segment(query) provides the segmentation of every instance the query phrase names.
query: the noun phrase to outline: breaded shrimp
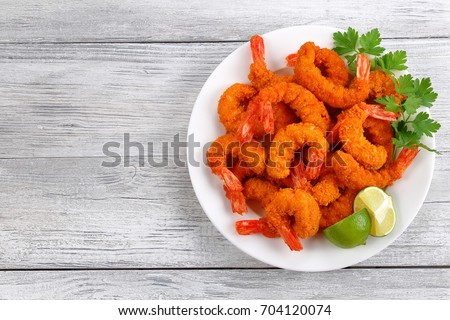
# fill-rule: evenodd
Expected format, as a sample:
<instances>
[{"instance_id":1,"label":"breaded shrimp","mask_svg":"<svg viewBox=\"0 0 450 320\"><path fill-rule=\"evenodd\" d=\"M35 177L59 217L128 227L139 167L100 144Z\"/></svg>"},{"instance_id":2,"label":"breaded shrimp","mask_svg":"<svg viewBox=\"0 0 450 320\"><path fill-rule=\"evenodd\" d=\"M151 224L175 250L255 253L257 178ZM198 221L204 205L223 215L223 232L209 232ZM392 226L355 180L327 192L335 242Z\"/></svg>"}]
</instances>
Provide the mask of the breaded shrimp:
<instances>
[{"instance_id":1,"label":"breaded shrimp","mask_svg":"<svg viewBox=\"0 0 450 320\"><path fill-rule=\"evenodd\" d=\"M250 45L252 54L253 62L250 66L250 72L248 77L254 87L260 90L264 88L275 84L279 82L293 82L293 76L279 76L275 73L267 68L265 60L265 50L264 41L262 37L258 35L254 35L250 40Z\"/></svg>"},{"instance_id":2,"label":"breaded shrimp","mask_svg":"<svg viewBox=\"0 0 450 320\"><path fill-rule=\"evenodd\" d=\"M282 82L289 82L293 81L293 76L279 76L272 71L268 69L265 60L265 50L263 38L258 35L254 35L250 40L250 46L252 53L253 62L250 67L250 72L248 77L254 87L260 90L266 87ZM245 117L243 123L240 124L239 135L243 136L247 132L253 136L255 133L258 120L261 122L265 133L274 133L274 117L272 107L261 108L255 104L251 104Z\"/></svg>"},{"instance_id":3,"label":"breaded shrimp","mask_svg":"<svg viewBox=\"0 0 450 320\"><path fill-rule=\"evenodd\" d=\"M293 250L301 250L301 245L297 237L303 238L307 238L316 234L319 228L320 212L319 206L312 196L304 190L287 188L283 189L276 193L269 205L266 208L267 215L266 216L268 224L276 229L289 247Z\"/></svg>"},{"instance_id":4,"label":"breaded shrimp","mask_svg":"<svg viewBox=\"0 0 450 320\"><path fill-rule=\"evenodd\" d=\"M279 188L274 184L266 180L259 178L249 178L244 184L244 188L243 193L246 198L250 200L255 200L259 202L263 208L266 208L267 206L272 200L275 194L278 192Z\"/></svg>"},{"instance_id":5,"label":"breaded shrimp","mask_svg":"<svg viewBox=\"0 0 450 320\"><path fill-rule=\"evenodd\" d=\"M339 118L340 123L339 132L339 136L340 140L345 142L343 146L344 150L351 155L363 166L368 169L378 169L382 167L386 161L387 157L387 152L383 145L376 145L370 142L364 135L364 130L363 125L369 115L365 110L366 104L364 103L360 103L347 110L343 111Z\"/></svg>"},{"instance_id":6,"label":"breaded shrimp","mask_svg":"<svg viewBox=\"0 0 450 320\"><path fill-rule=\"evenodd\" d=\"M367 99L369 92L369 85L370 63L367 57L361 54L357 56L356 69L356 76L351 82L349 87L345 87L341 85L337 85L332 81L323 76L320 69L314 65L317 48L313 42L307 42L299 48L297 62L295 66L294 73L296 82L308 89L319 99L330 106L336 108L340 108L344 109L352 106Z\"/></svg>"},{"instance_id":7,"label":"breaded shrimp","mask_svg":"<svg viewBox=\"0 0 450 320\"><path fill-rule=\"evenodd\" d=\"M272 177L278 179L286 178L290 173L290 164L294 157L294 152L305 146L311 146L315 148L317 156L323 161L325 158L328 146L322 131L316 126L310 123L299 123L297 124L292 124L279 131L274 138L270 150L270 154L267 166L267 173Z\"/></svg>"},{"instance_id":8,"label":"breaded shrimp","mask_svg":"<svg viewBox=\"0 0 450 320\"><path fill-rule=\"evenodd\" d=\"M290 175L291 183L285 183L292 188L299 188L304 190L310 193L315 199L319 206L325 206L337 199L340 195L339 182L333 170L328 169L322 170L318 180L316 184L312 185L308 180L305 174L305 167L302 162L297 165L292 167Z\"/></svg>"},{"instance_id":9,"label":"breaded shrimp","mask_svg":"<svg viewBox=\"0 0 450 320\"><path fill-rule=\"evenodd\" d=\"M318 48L317 46L316 50L314 64L322 71L322 75L337 85L343 86L347 86L349 81L352 76L348 71L346 62L334 51L330 49L326 48ZM295 53L289 55L286 57L287 65L291 67L295 67L297 60L298 55Z\"/></svg>"},{"instance_id":10,"label":"breaded shrimp","mask_svg":"<svg viewBox=\"0 0 450 320\"><path fill-rule=\"evenodd\" d=\"M311 189L311 193L317 203L321 206L326 206L337 199L340 195L339 182L334 172L328 172L322 175L321 175L318 181Z\"/></svg>"},{"instance_id":11,"label":"breaded shrimp","mask_svg":"<svg viewBox=\"0 0 450 320\"><path fill-rule=\"evenodd\" d=\"M395 85L391 77L383 71L379 70L374 71L370 72L369 79L369 98L374 99L380 98L387 95L392 96L397 96Z\"/></svg>"},{"instance_id":12,"label":"breaded shrimp","mask_svg":"<svg viewBox=\"0 0 450 320\"><path fill-rule=\"evenodd\" d=\"M354 190L350 189L346 189L337 199L326 206L320 208L321 213L320 226L321 229L324 229L338 222L353 213L353 205L354 199L358 192Z\"/></svg>"},{"instance_id":13,"label":"breaded shrimp","mask_svg":"<svg viewBox=\"0 0 450 320\"><path fill-rule=\"evenodd\" d=\"M360 190L369 186L375 186L380 188L384 188L392 184L401 177L404 172L419 152L417 147L413 149L403 148L395 162L388 166L376 171L366 169L362 166L349 154L342 151L337 151L334 156L333 167L337 177L342 184L354 190Z\"/></svg>"},{"instance_id":14,"label":"breaded shrimp","mask_svg":"<svg viewBox=\"0 0 450 320\"><path fill-rule=\"evenodd\" d=\"M371 143L378 145L383 146L386 151L387 155L385 165L391 163L394 149L394 146L392 140L394 136L394 132L390 122L385 120L375 119L377 118L368 117L363 124L364 134Z\"/></svg>"},{"instance_id":15,"label":"breaded shrimp","mask_svg":"<svg viewBox=\"0 0 450 320\"><path fill-rule=\"evenodd\" d=\"M266 208L268 204L272 201L274 195L278 192L279 188L270 182L259 178L249 178L244 184L244 188L243 193L247 200L255 200L259 202L263 208ZM248 235L258 233L260 233L269 238L279 237L279 234L276 229L268 225L265 217L258 220L243 220L236 222L236 229L239 234L244 235Z\"/></svg>"},{"instance_id":16,"label":"breaded shrimp","mask_svg":"<svg viewBox=\"0 0 450 320\"><path fill-rule=\"evenodd\" d=\"M248 168L255 172L257 174L263 174L265 170L265 150L256 142L240 146L236 136L232 134L225 134L214 141L211 145L206 154L209 166L211 167L212 172L223 180L226 193L231 202L233 211L240 214L247 212L247 208L245 204L245 199L242 195L243 188L240 181L227 166L226 160L229 155L232 158L237 158L241 161L247 164Z\"/></svg>"},{"instance_id":17,"label":"breaded shrimp","mask_svg":"<svg viewBox=\"0 0 450 320\"><path fill-rule=\"evenodd\" d=\"M249 106L250 110L260 110L265 115L272 114L272 111L265 111L272 109L272 105L282 102L286 103L293 109L297 116L301 118L302 122L307 122L316 125L322 132L326 132L330 126L331 120L325 105L320 101L309 91L303 87L294 83L281 82L273 86L262 89L258 94L251 102ZM254 122L243 122L243 127L237 132L241 143L251 140L254 134Z\"/></svg>"},{"instance_id":18,"label":"breaded shrimp","mask_svg":"<svg viewBox=\"0 0 450 320\"><path fill-rule=\"evenodd\" d=\"M296 114L294 112L286 103L280 102L278 103L277 103L272 106L274 121L274 134L275 134L281 129L285 128L286 126L291 124L300 122L300 120ZM262 130L261 126L260 127Z\"/></svg>"},{"instance_id":19,"label":"breaded shrimp","mask_svg":"<svg viewBox=\"0 0 450 320\"><path fill-rule=\"evenodd\" d=\"M368 117L391 122L397 120L397 114L393 112L385 110L381 105L372 104L368 104L361 102L357 106L362 109L366 112ZM327 134L327 140L331 145L335 145L339 140L339 132L343 117L347 114L344 110L338 117L337 121L331 130Z\"/></svg>"},{"instance_id":20,"label":"breaded shrimp","mask_svg":"<svg viewBox=\"0 0 450 320\"><path fill-rule=\"evenodd\" d=\"M245 108L251 98L257 94L257 90L251 86L246 84L237 83L227 88L220 98L218 105L218 110L219 118L221 122L224 126L227 132L236 132L245 115Z\"/></svg>"}]
</instances>

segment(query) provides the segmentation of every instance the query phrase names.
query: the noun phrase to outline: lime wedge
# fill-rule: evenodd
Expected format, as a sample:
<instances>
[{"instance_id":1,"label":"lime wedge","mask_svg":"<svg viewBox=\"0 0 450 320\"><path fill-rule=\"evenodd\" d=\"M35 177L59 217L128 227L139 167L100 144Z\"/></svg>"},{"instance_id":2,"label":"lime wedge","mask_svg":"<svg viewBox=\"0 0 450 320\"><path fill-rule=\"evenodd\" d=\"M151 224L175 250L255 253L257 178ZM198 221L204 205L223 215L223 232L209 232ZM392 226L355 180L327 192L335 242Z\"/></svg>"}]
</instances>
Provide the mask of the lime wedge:
<instances>
[{"instance_id":1,"label":"lime wedge","mask_svg":"<svg viewBox=\"0 0 450 320\"><path fill-rule=\"evenodd\" d=\"M352 248L361 245L365 244L370 232L371 228L371 219L367 209L363 209L328 227L323 232L326 238L331 242L337 246L344 248Z\"/></svg>"},{"instance_id":2,"label":"lime wedge","mask_svg":"<svg viewBox=\"0 0 450 320\"><path fill-rule=\"evenodd\" d=\"M354 209L355 211L363 209L367 209L371 219L371 228L370 235L380 237L389 234L394 228L396 220L396 214L392 199L392 197L388 195L381 189L377 187L367 187L359 192L354 201Z\"/></svg>"}]
</instances>

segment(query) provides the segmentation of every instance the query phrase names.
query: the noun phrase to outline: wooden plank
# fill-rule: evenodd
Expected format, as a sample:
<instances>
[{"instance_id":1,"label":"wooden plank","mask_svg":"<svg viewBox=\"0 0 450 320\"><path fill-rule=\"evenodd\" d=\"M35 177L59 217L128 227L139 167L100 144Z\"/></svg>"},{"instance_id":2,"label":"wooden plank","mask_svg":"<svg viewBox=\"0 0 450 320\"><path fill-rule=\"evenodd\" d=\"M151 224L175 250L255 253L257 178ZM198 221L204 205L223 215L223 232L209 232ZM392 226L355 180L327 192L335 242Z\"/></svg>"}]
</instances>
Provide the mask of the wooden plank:
<instances>
[{"instance_id":1,"label":"wooden plank","mask_svg":"<svg viewBox=\"0 0 450 320\"><path fill-rule=\"evenodd\" d=\"M132 158L130 167L105 168L101 166L102 158L40 158L0 160L2 187L0 193L0 269L21 268L129 268L267 267L243 253L221 236L203 212L197 201L189 180L187 169L172 166L165 168L138 167L138 159ZM450 171L440 170L435 173L435 180L427 201L407 231L388 248L358 266L437 266L450 265L450 239L447 232L450 228L450 217L448 213Z\"/></svg>"},{"instance_id":2,"label":"wooden plank","mask_svg":"<svg viewBox=\"0 0 450 320\"><path fill-rule=\"evenodd\" d=\"M247 40L254 33L264 33L280 28L296 25L328 25L346 29L350 25L360 30L367 30L378 27L384 37L399 38L414 37L450 37L448 18L450 11L449 3L445 0L435 1L364 1L352 2L341 0L330 2L325 0L317 1L298 1L292 0L279 2L269 1L209 1L205 0L189 1L161 0L148 2L136 0L114 1L72 1L62 4L57 1L36 2L31 0L21 1L6 0L1 2L4 9L0 14L0 42L103 42L158 41L163 42L186 41L238 41Z\"/></svg>"},{"instance_id":3,"label":"wooden plank","mask_svg":"<svg viewBox=\"0 0 450 320\"><path fill-rule=\"evenodd\" d=\"M337 271L321 273L302 273L279 270L194 270L78 271L55 272L51 271L19 272L0 272L0 299L175 299L291 299L444 299L448 299L450 295L450 269L381 269L377 270L363 269L346 269Z\"/></svg>"},{"instance_id":4,"label":"wooden plank","mask_svg":"<svg viewBox=\"0 0 450 320\"><path fill-rule=\"evenodd\" d=\"M152 142L171 141L178 132L184 140L192 107L203 84L217 65L242 43L209 43L205 44L84 44L48 45L42 44L0 45L0 108L2 115L0 119L0 158L103 156L102 145L109 141L123 141L125 133L130 133L131 140L145 143ZM406 49L409 55L410 72L419 77L430 76L436 91L441 95L433 108L434 116L444 125L437 136L438 150L450 152L450 146L445 142L450 140L450 119L446 109L450 102L447 76L450 72L450 40L423 39L419 40L386 40L386 47L390 50L401 48Z\"/></svg>"}]
</instances>

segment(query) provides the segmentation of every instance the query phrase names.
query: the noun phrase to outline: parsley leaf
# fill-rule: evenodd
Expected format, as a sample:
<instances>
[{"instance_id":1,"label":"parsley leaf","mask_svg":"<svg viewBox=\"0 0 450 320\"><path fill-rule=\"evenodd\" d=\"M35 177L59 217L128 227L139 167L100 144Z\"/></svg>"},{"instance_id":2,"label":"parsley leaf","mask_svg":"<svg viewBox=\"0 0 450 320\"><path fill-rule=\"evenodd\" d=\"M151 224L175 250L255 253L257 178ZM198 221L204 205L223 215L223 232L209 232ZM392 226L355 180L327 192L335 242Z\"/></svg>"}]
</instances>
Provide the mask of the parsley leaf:
<instances>
[{"instance_id":1,"label":"parsley leaf","mask_svg":"<svg viewBox=\"0 0 450 320\"><path fill-rule=\"evenodd\" d=\"M420 105L423 106L427 107L431 107L433 102L435 101L438 95L434 92L432 87L431 86L431 82L430 78L424 78L420 80L415 78L414 82L414 88L416 97L420 99Z\"/></svg>"},{"instance_id":2,"label":"parsley leaf","mask_svg":"<svg viewBox=\"0 0 450 320\"><path fill-rule=\"evenodd\" d=\"M405 129L399 132L399 133L398 137L394 137L392 140L394 145L399 148L401 148L405 147L410 149L412 148L419 143L420 137L416 132L413 132L406 129L406 126Z\"/></svg>"},{"instance_id":3,"label":"parsley leaf","mask_svg":"<svg viewBox=\"0 0 450 320\"><path fill-rule=\"evenodd\" d=\"M374 100L377 102L381 104L385 105L385 110L389 111L396 112L400 111L400 107L393 96L385 96Z\"/></svg>"},{"instance_id":4,"label":"parsley leaf","mask_svg":"<svg viewBox=\"0 0 450 320\"><path fill-rule=\"evenodd\" d=\"M412 115L416 113L418 108L420 107L420 102L421 102L420 98L417 97L413 95L410 95L403 103L403 107L406 113L410 115Z\"/></svg>"},{"instance_id":5,"label":"parsley leaf","mask_svg":"<svg viewBox=\"0 0 450 320\"><path fill-rule=\"evenodd\" d=\"M433 119L429 118L429 114L425 112L421 112L416 115L415 119L411 122L411 124L413 128L417 133L421 135L424 134L430 137L432 136L432 133L435 133L440 129L441 125Z\"/></svg>"},{"instance_id":6,"label":"parsley leaf","mask_svg":"<svg viewBox=\"0 0 450 320\"><path fill-rule=\"evenodd\" d=\"M394 82L396 89L396 91L400 94L409 95L415 91L414 86L414 82L412 76L409 74L401 76L397 79L397 81L396 82L394 78Z\"/></svg>"},{"instance_id":7,"label":"parsley leaf","mask_svg":"<svg viewBox=\"0 0 450 320\"><path fill-rule=\"evenodd\" d=\"M385 50L386 49L380 46L381 42L381 38L378 29L375 28L360 37L359 42L361 49L359 49L360 54L361 53L365 53L373 55L378 56L384 52Z\"/></svg>"},{"instance_id":8,"label":"parsley leaf","mask_svg":"<svg viewBox=\"0 0 450 320\"><path fill-rule=\"evenodd\" d=\"M394 52L389 52L377 59L377 62L381 69L385 72L392 75L393 74L392 70L396 70L400 71L408 69L407 68L406 64L407 58L406 51L400 50L401 51L398 50Z\"/></svg>"},{"instance_id":9,"label":"parsley leaf","mask_svg":"<svg viewBox=\"0 0 450 320\"><path fill-rule=\"evenodd\" d=\"M340 55L342 55L350 53L355 51L356 49L357 44L359 36L357 31L349 26L348 31L343 33L341 32L337 32L333 34L334 44L335 42L335 47L333 50L337 52Z\"/></svg>"}]
</instances>

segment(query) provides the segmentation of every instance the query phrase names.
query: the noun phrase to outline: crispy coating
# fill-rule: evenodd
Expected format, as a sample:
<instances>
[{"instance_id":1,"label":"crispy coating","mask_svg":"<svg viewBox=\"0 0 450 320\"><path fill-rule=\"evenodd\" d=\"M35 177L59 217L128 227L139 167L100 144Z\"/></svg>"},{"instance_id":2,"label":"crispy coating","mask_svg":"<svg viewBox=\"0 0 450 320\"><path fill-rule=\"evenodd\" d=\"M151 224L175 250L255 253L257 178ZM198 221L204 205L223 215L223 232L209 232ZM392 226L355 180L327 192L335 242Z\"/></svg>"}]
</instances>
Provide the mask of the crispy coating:
<instances>
[{"instance_id":1,"label":"crispy coating","mask_svg":"<svg viewBox=\"0 0 450 320\"><path fill-rule=\"evenodd\" d=\"M247 165L247 167L259 175L264 173L265 169L265 150L258 142L254 141L241 146L237 138L234 134L228 133L217 138L211 145L206 154L209 166L212 168L213 174L217 167L218 168L226 166L228 157L237 158Z\"/></svg>"},{"instance_id":2,"label":"crispy coating","mask_svg":"<svg viewBox=\"0 0 450 320\"><path fill-rule=\"evenodd\" d=\"M218 106L218 112L220 121L228 132L236 132L245 114L245 108L249 100L257 93L256 89L249 85L237 83L229 87L222 95L219 101Z\"/></svg>"},{"instance_id":3,"label":"crispy coating","mask_svg":"<svg viewBox=\"0 0 450 320\"><path fill-rule=\"evenodd\" d=\"M260 144L255 141L245 145L240 146L235 134L226 134L216 139L211 145L206 154L209 165L213 173L219 177L224 183L224 188L227 198L230 200L233 212L241 214L247 212L247 208L245 202L245 198L242 193L243 187L240 179L236 176L234 172L227 167L227 157L238 158L240 163L245 163L246 167L258 175L263 174L265 170L265 150ZM239 172L237 168L234 169L239 175L247 172Z\"/></svg>"},{"instance_id":4,"label":"crispy coating","mask_svg":"<svg viewBox=\"0 0 450 320\"><path fill-rule=\"evenodd\" d=\"M380 98L387 95L392 95L396 96L397 94L394 83L392 79L389 75L384 72L380 70L376 70L371 72L370 71L369 80L369 98L374 99Z\"/></svg>"},{"instance_id":5,"label":"crispy coating","mask_svg":"<svg viewBox=\"0 0 450 320\"><path fill-rule=\"evenodd\" d=\"M277 103L272 106L274 119L274 129L275 129L274 133L276 134L279 130L284 128L288 125L295 123L297 123L300 121L299 119L292 109L286 104L282 102L278 102L280 103Z\"/></svg>"},{"instance_id":6,"label":"crispy coating","mask_svg":"<svg viewBox=\"0 0 450 320\"><path fill-rule=\"evenodd\" d=\"M292 124L281 130L275 135L270 149L269 162L267 168L267 172L272 178L281 179L288 177L290 173L290 164L294 157L294 152L305 145L312 146L317 150L317 156L322 159L325 159L328 146L323 134L319 128L310 123L300 123L296 124Z\"/></svg>"},{"instance_id":7,"label":"crispy coating","mask_svg":"<svg viewBox=\"0 0 450 320\"><path fill-rule=\"evenodd\" d=\"M400 153L396 161L391 164L390 166L384 167L376 171L366 169L362 166L349 154L342 151L337 151L334 156L333 167L337 177L341 183L349 188L356 190L360 190L369 186L376 186L380 188L384 188L392 184L399 179L415 157L419 151L418 148L412 149L408 149L404 148Z\"/></svg>"},{"instance_id":8,"label":"crispy coating","mask_svg":"<svg viewBox=\"0 0 450 320\"><path fill-rule=\"evenodd\" d=\"M319 99L328 105L335 108L348 108L367 99L369 92L369 82L370 64L366 56L358 55L357 62L357 76L353 79L348 87L338 85L323 75L320 69L314 64L316 52L320 49L312 42L307 42L299 48L297 62L294 71L295 81L309 90Z\"/></svg>"},{"instance_id":9,"label":"crispy coating","mask_svg":"<svg viewBox=\"0 0 450 320\"><path fill-rule=\"evenodd\" d=\"M316 51L314 65L320 69L322 75L334 83L343 86L347 86L349 81L353 77L348 71L347 66L343 59L334 51L330 49L326 48L321 48ZM287 65L294 68L297 62L298 54L294 53L289 55L286 57Z\"/></svg>"},{"instance_id":10,"label":"crispy coating","mask_svg":"<svg viewBox=\"0 0 450 320\"><path fill-rule=\"evenodd\" d=\"M364 133L368 140L374 144L377 145L383 146L386 151L387 155L385 165L389 165L392 161L394 146L392 140L394 136L394 132L390 122L382 120L369 117L363 122Z\"/></svg>"},{"instance_id":11,"label":"crispy coating","mask_svg":"<svg viewBox=\"0 0 450 320\"><path fill-rule=\"evenodd\" d=\"M303 190L299 189L288 189L283 189L276 193L269 205L266 208L267 215L266 216L268 224L279 230L293 219L292 223L292 227L299 238L307 238L316 234L319 228L320 214L320 210L318 204L310 194Z\"/></svg>"},{"instance_id":12,"label":"crispy coating","mask_svg":"<svg viewBox=\"0 0 450 320\"><path fill-rule=\"evenodd\" d=\"M355 106L344 111L339 117L340 122L339 133L340 140L344 142L343 149L350 154L361 164L368 169L380 169L386 161L387 157L386 149L381 145L372 144L364 135L363 123L365 122L368 117L368 113L359 105L355 105Z\"/></svg>"},{"instance_id":13,"label":"crispy coating","mask_svg":"<svg viewBox=\"0 0 450 320\"><path fill-rule=\"evenodd\" d=\"M279 76L272 71L268 69L265 60L265 50L264 41L262 37L258 35L254 35L250 40L250 46L252 53L253 62L250 66L250 72L248 78L251 82L253 86L259 90L264 88L275 84L281 82L293 82L293 76Z\"/></svg>"},{"instance_id":14,"label":"crispy coating","mask_svg":"<svg viewBox=\"0 0 450 320\"><path fill-rule=\"evenodd\" d=\"M266 180L259 178L250 178L245 182L243 186L244 188L243 193L246 198L251 200L255 200L259 202L263 208L266 208L268 204L272 201L272 199L279 189L276 185Z\"/></svg>"},{"instance_id":15,"label":"crispy coating","mask_svg":"<svg viewBox=\"0 0 450 320\"><path fill-rule=\"evenodd\" d=\"M334 172L329 172L320 176L319 180L311 189L311 193L317 203L321 206L326 206L330 203L336 200L340 195L339 182Z\"/></svg>"},{"instance_id":16,"label":"crispy coating","mask_svg":"<svg viewBox=\"0 0 450 320\"><path fill-rule=\"evenodd\" d=\"M324 104L315 97L310 91L299 85L294 83L281 82L272 86L262 89L254 99L254 102L259 105L274 105L281 102L288 104L294 111L297 116L304 122L312 123L318 127L324 132L329 129L331 121L327 110Z\"/></svg>"},{"instance_id":17,"label":"crispy coating","mask_svg":"<svg viewBox=\"0 0 450 320\"><path fill-rule=\"evenodd\" d=\"M347 86L351 78L351 74L348 71L346 62L334 51L330 49L326 48L320 48L315 55L315 59L314 63L321 71L324 76L325 77L334 83L339 86Z\"/></svg>"},{"instance_id":18,"label":"crispy coating","mask_svg":"<svg viewBox=\"0 0 450 320\"><path fill-rule=\"evenodd\" d=\"M321 229L324 229L338 222L353 213L353 205L354 199L358 192L354 190L350 189L346 189L336 200L332 202L328 205L320 208L321 213L320 226Z\"/></svg>"}]
</instances>

